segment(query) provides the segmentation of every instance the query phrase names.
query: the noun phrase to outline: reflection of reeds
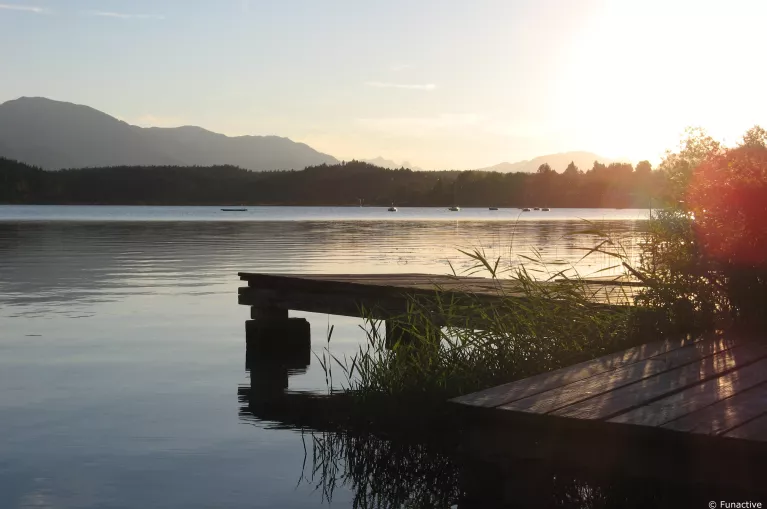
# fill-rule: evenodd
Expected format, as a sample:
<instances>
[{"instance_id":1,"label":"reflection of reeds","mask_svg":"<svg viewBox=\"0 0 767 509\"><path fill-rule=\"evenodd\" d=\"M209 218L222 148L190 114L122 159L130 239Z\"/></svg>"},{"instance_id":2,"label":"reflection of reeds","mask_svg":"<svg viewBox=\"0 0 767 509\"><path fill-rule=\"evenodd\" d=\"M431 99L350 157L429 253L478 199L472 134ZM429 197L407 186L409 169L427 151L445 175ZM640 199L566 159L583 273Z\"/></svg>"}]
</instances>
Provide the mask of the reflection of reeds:
<instances>
[{"instance_id":1,"label":"reflection of reeds","mask_svg":"<svg viewBox=\"0 0 767 509\"><path fill-rule=\"evenodd\" d=\"M354 508L435 507L449 507L457 502L460 494L458 470L446 455L430 452L425 445L399 443L378 438L370 434L353 435L339 432L312 433L312 460L311 473L303 476L322 493L323 500L330 502L336 488L344 485L354 492Z\"/></svg>"},{"instance_id":2,"label":"reflection of reeds","mask_svg":"<svg viewBox=\"0 0 767 509\"><path fill-rule=\"evenodd\" d=\"M409 507L418 508L528 508L649 508L707 507L708 500L761 500L759 493L745 493L730 486L684 484L679 480L663 481L615 476L609 472L574 471L539 462L512 461L499 465L469 462L433 444L429 446L385 440L372 434L358 431L353 433L335 432L319 432L304 436L307 454L301 480L314 486L325 502L331 503L336 489L349 489L353 495L353 507L383 509ZM310 447L305 441L308 435L311 441Z\"/></svg>"}]
</instances>

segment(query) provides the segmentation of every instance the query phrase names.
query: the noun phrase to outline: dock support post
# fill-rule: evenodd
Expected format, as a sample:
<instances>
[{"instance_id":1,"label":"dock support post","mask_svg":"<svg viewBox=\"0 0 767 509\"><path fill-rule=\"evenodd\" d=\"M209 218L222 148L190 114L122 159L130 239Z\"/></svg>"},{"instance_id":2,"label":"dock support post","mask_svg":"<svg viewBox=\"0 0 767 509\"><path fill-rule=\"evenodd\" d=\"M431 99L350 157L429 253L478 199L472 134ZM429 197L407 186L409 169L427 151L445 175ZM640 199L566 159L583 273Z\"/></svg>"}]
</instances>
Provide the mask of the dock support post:
<instances>
[{"instance_id":1,"label":"dock support post","mask_svg":"<svg viewBox=\"0 0 767 509\"><path fill-rule=\"evenodd\" d=\"M255 320L276 321L281 321L288 320L288 309L268 306L251 306L251 318Z\"/></svg>"},{"instance_id":2,"label":"dock support post","mask_svg":"<svg viewBox=\"0 0 767 509\"><path fill-rule=\"evenodd\" d=\"M414 338L407 325L399 321L389 319L391 320L385 320L385 342L387 349L393 349L398 342L403 343L407 343L412 342Z\"/></svg>"},{"instance_id":3,"label":"dock support post","mask_svg":"<svg viewBox=\"0 0 767 509\"><path fill-rule=\"evenodd\" d=\"M293 371L305 371L310 361L310 326L308 320L301 318L289 318L287 309L253 306L251 310L251 320L246 321L246 369L250 370L251 382L251 395L255 398L265 399L271 397L278 397L288 386L288 376Z\"/></svg>"},{"instance_id":4,"label":"dock support post","mask_svg":"<svg viewBox=\"0 0 767 509\"><path fill-rule=\"evenodd\" d=\"M253 306L251 310L252 320L246 321L246 341L249 351L256 353L263 352L293 352L306 350L310 345L310 326L307 320L302 318L289 318L287 309Z\"/></svg>"}]
</instances>

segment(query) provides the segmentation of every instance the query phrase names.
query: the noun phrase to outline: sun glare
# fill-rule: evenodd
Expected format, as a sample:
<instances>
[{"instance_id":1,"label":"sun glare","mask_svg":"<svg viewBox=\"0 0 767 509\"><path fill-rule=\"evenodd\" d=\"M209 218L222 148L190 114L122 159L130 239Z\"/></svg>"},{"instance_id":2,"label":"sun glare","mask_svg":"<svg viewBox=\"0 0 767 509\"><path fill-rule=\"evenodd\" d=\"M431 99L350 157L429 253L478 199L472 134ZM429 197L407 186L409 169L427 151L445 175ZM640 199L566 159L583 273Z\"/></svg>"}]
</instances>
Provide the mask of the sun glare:
<instances>
[{"instance_id":1,"label":"sun glare","mask_svg":"<svg viewBox=\"0 0 767 509\"><path fill-rule=\"evenodd\" d=\"M570 125L574 132L576 145L592 147L595 151L613 157L626 157L634 160L659 157L666 148L673 147L686 126L699 125L726 142L735 141L740 134L767 114L767 105L753 102L753 89L767 77L767 71L760 63L758 36L761 31L757 25L765 12L764 5L739 2L729 4L698 2L691 4L660 2L646 2L638 5L615 1L591 17L570 46L556 94L561 124Z\"/></svg>"}]
</instances>

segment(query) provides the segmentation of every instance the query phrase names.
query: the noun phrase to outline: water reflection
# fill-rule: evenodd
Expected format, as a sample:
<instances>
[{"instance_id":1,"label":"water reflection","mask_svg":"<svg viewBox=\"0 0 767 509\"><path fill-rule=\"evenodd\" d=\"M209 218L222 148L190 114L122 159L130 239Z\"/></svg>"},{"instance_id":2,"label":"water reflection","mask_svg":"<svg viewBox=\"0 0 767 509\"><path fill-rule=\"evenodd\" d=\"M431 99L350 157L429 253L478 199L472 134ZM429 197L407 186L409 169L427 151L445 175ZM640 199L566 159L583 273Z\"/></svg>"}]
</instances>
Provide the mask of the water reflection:
<instances>
[{"instance_id":1,"label":"water reflection","mask_svg":"<svg viewBox=\"0 0 767 509\"><path fill-rule=\"evenodd\" d=\"M593 256L581 261L585 249L594 246L594 237L573 234L584 227L580 221L528 221L516 223L464 221L378 222L340 220L301 222L96 222L42 222L0 223L0 304L13 307L15 313L55 313L76 306L81 310L92 304L118 301L126 295L149 295L163 293L207 294L226 291L238 271L354 273L377 272L422 272L443 274L449 272L448 260L460 270L471 266L471 262L455 248L483 248L490 257L500 256L508 264L519 262L518 254L529 255L534 247L548 261L576 265L583 274L592 273L614 263L605 257ZM605 221L600 225L624 239L631 252L639 223L632 221Z\"/></svg>"},{"instance_id":2,"label":"water reflection","mask_svg":"<svg viewBox=\"0 0 767 509\"><path fill-rule=\"evenodd\" d=\"M310 345L307 341L304 348L289 350L280 350L268 352L262 351L257 351L252 347L246 347L246 367L250 380L250 386L241 388L238 392L242 397L241 402L270 399L280 397L289 386L289 378L294 375L305 374L309 368L312 355Z\"/></svg>"},{"instance_id":3,"label":"water reflection","mask_svg":"<svg viewBox=\"0 0 767 509\"><path fill-rule=\"evenodd\" d=\"M658 508L707 507L710 500L765 500L767 492L733 486L730 479L721 485L688 481L682 471L676 479L657 478L651 470L641 477L628 476L608 468L577 468L575 462L562 465L546 461L509 457L495 458L493 463L476 459L470 452L463 449L462 425L431 426L430 417L422 418L415 412L402 424L403 416L390 416L397 424L390 428L386 419L379 420L381 412L355 416L348 395L320 395L290 392L289 376L305 371L312 359L308 350L274 353L246 351L246 366L250 375L250 385L238 387L239 415L244 422L272 428L300 430L306 456L301 466L300 482L313 488L323 503L332 504L336 493L352 494L352 507L362 509L415 507L467 509L472 508Z\"/></svg>"},{"instance_id":4,"label":"water reflection","mask_svg":"<svg viewBox=\"0 0 767 509\"><path fill-rule=\"evenodd\" d=\"M622 477L605 472L575 471L540 462L512 460L502 464L492 464L472 461L457 453L438 446L392 441L367 433L337 432L312 432L305 435L308 460L303 468L302 480L315 488L326 502L331 502L336 491L342 489L352 489L354 508L380 508L419 507L442 508L574 508L655 508L708 507L709 500L764 500L766 493L749 492L726 486L687 484L682 481Z\"/></svg>"},{"instance_id":5,"label":"water reflection","mask_svg":"<svg viewBox=\"0 0 767 509\"><path fill-rule=\"evenodd\" d=\"M309 400L295 422L284 419L286 410L278 405L285 390L324 392L324 375L309 352L276 361L250 358L244 371L243 325L248 310L236 304L239 271L290 272L448 272L447 259L463 264L456 246L480 246L503 255L513 237L516 248L529 247L547 238L544 249L549 256L575 260L583 254L573 247L589 245L589 240L568 235L582 226L575 220L540 225L531 220L517 227L502 221L409 221L383 222L354 220L291 222L100 221L91 216L88 222L60 221L0 222L0 437L0 507L24 507L35 503L58 507L185 507L316 507L322 504L309 483L296 484L305 451L296 430L314 426L321 409ZM334 353L353 354L363 336L354 318L332 317ZM327 317L293 313L310 319L315 352L324 348ZM334 490L334 506L351 504L352 492L344 487ZM625 233L635 230L636 222L615 222ZM232 393L236 384L248 376L237 401Z\"/></svg>"}]
</instances>

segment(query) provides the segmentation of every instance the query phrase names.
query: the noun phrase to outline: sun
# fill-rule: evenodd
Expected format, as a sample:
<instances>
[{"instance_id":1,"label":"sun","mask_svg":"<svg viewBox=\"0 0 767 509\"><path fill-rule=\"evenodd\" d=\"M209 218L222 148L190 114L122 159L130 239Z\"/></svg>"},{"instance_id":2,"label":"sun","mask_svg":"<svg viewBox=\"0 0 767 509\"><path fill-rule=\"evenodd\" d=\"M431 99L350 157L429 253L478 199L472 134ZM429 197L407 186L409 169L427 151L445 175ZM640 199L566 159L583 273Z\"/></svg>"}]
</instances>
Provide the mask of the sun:
<instances>
[{"instance_id":1,"label":"sun","mask_svg":"<svg viewBox=\"0 0 767 509\"><path fill-rule=\"evenodd\" d=\"M634 160L659 158L666 149L675 146L684 128L691 125L705 127L713 136L733 142L749 127L760 122L767 123L767 102L762 100L758 85L767 79L767 68L760 64L762 52L758 43L758 20L767 14L767 7L759 3L725 5L702 2L685 5L679 2L614 2L595 13L581 28L564 55L562 78L556 86L554 96L560 122L571 127L577 143L607 156L628 158Z\"/></svg>"}]
</instances>

